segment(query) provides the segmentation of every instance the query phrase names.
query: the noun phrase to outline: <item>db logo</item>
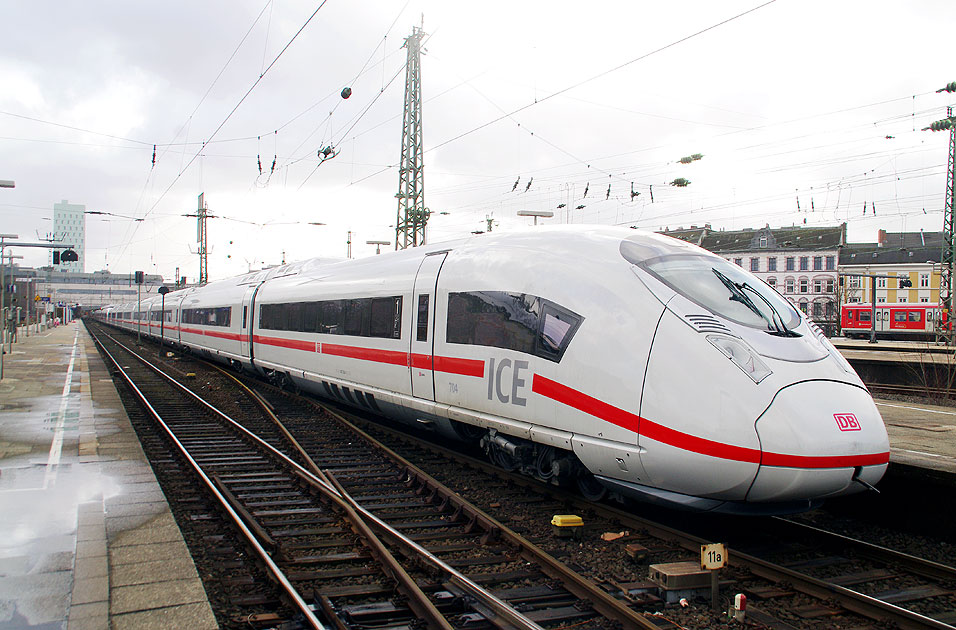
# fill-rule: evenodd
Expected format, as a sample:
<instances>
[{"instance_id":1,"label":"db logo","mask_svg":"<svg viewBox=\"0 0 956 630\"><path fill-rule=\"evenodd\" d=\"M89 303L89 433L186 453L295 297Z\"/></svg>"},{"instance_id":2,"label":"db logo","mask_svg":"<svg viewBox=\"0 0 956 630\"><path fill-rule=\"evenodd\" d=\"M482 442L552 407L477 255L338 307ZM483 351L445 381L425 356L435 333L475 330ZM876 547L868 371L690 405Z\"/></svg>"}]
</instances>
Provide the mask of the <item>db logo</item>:
<instances>
[{"instance_id":1,"label":"db logo","mask_svg":"<svg viewBox=\"0 0 956 630\"><path fill-rule=\"evenodd\" d=\"M861 430L861 426L854 414L833 414L839 429L842 431L857 431Z\"/></svg>"}]
</instances>

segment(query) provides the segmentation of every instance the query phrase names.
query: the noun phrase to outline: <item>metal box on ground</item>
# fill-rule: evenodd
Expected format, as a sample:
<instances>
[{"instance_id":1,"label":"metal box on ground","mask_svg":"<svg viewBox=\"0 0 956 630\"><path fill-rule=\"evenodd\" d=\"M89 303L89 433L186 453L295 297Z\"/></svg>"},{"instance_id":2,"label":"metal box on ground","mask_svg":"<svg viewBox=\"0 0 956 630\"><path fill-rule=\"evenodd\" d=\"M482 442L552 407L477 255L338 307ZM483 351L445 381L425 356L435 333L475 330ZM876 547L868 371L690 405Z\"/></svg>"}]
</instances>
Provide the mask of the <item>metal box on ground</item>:
<instances>
[{"instance_id":1,"label":"metal box on ground","mask_svg":"<svg viewBox=\"0 0 956 630\"><path fill-rule=\"evenodd\" d=\"M554 515L551 521L553 533L559 537L579 537L583 529L583 519L577 515Z\"/></svg>"},{"instance_id":2,"label":"metal box on ground","mask_svg":"<svg viewBox=\"0 0 956 630\"><path fill-rule=\"evenodd\" d=\"M660 587L663 594L662 599L669 603L673 603L683 598L698 596L706 596L710 590L711 578L710 571L702 570L698 561L684 561L671 563L654 564L649 566L649 579Z\"/></svg>"}]
</instances>

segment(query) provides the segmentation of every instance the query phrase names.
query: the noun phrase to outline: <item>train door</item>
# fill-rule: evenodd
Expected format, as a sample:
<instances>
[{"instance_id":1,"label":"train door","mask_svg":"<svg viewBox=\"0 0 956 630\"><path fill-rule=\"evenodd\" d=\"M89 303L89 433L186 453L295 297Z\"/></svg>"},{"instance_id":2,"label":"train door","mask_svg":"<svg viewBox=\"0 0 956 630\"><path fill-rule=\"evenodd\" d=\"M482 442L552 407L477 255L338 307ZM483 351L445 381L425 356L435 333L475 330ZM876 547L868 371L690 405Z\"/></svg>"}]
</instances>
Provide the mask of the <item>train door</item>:
<instances>
[{"instance_id":1,"label":"train door","mask_svg":"<svg viewBox=\"0 0 956 630\"><path fill-rule=\"evenodd\" d=\"M250 357L250 348L252 325L253 311L252 313L253 299L258 286L248 286L243 297L239 314L240 322L239 340L240 354L244 357Z\"/></svg>"},{"instance_id":2,"label":"train door","mask_svg":"<svg viewBox=\"0 0 956 630\"><path fill-rule=\"evenodd\" d=\"M416 275L413 289L409 363L412 395L416 397L435 401L433 364L434 358L434 340L438 274L448 252L439 252L425 256Z\"/></svg>"},{"instance_id":3,"label":"train door","mask_svg":"<svg viewBox=\"0 0 956 630\"><path fill-rule=\"evenodd\" d=\"M891 327L890 314L890 310L886 308L876 308L876 314L877 318L876 327L877 332L889 331Z\"/></svg>"}]
</instances>

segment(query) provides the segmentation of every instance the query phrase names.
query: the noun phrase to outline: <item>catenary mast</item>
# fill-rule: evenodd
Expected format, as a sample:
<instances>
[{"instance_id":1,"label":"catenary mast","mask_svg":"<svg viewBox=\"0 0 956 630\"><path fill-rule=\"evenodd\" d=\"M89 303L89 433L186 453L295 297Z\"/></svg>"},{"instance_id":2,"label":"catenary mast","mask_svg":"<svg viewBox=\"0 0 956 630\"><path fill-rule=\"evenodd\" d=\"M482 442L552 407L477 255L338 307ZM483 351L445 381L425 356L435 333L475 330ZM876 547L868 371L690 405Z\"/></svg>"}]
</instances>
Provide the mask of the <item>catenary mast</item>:
<instances>
[{"instance_id":1,"label":"catenary mast","mask_svg":"<svg viewBox=\"0 0 956 630\"><path fill-rule=\"evenodd\" d=\"M947 341L952 344L953 338L953 332L952 328L953 314L952 278L954 261L956 263L956 232L954 232L954 219L956 219L956 190L954 181L956 168L956 126L951 123L949 137L949 150L944 213L943 244L940 286L940 302L951 326L946 332ZM948 107L947 112L947 119L953 121L952 107Z\"/></svg>"},{"instance_id":2,"label":"catenary mast","mask_svg":"<svg viewBox=\"0 0 956 630\"><path fill-rule=\"evenodd\" d=\"M399 190L396 195L398 202L395 245L398 250L425 244L425 230L429 212L424 203L424 172L422 129L422 103L420 58L421 54L421 41L424 35L423 28L413 27L412 35L404 39L407 50L406 81L405 90Z\"/></svg>"}]
</instances>

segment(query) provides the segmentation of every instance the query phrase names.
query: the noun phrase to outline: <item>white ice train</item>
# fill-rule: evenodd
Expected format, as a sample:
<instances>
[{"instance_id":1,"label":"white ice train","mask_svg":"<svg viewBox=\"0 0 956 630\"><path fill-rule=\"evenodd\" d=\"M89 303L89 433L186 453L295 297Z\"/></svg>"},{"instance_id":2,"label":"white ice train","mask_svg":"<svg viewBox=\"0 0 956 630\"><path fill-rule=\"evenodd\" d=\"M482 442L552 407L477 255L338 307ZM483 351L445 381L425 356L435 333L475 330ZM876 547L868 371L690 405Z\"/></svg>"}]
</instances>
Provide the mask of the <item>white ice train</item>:
<instances>
[{"instance_id":1,"label":"white ice train","mask_svg":"<svg viewBox=\"0 0 956 630\"><path fill-rule=\"evenodd\" d=\"M691 509L738 513L771 513L804 510L828 498L861 491L880 481L889 461L888 437L881 416L859 377L820 331L774 290L744 270L704 250L669 237L622 228L567 226L489 235L348 261L307 260L167 294L163 326L166 341L322 396L405 422L416 431L433 431L450 439L479 441L495 463L552 481L576 482L590 495L609 490L619 495ZM95 314L110 324L159 336L161 298L144 299L138 315L135 302L110 306Z\"/></svg>"}]
</instances>

